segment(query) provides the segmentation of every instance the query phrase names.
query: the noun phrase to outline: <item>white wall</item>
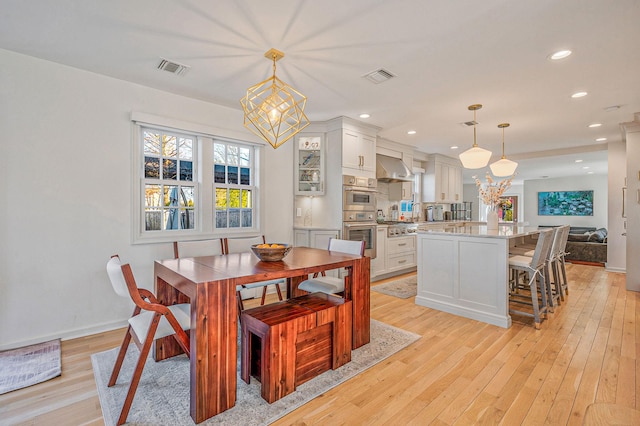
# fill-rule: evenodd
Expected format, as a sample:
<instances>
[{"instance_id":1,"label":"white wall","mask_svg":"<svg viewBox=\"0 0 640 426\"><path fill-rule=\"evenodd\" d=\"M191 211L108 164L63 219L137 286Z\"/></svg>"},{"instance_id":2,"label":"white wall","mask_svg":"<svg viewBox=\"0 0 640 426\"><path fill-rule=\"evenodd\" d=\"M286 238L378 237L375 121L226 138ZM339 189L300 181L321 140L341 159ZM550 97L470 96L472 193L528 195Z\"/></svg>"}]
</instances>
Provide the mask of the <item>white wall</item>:
<instances>
[{"instance_id":1,"label":"white wall","mask_svg":"<svg viewBox=\"0 0 640 426\"><path fill-rule=\"evenodd\" d=\"M585 175L564 178L528 180L524 182L524 210L526 221L529 222L529 226L570 224L572 226L580 226L602 228L606 228L608 221L608 187L606 175ZM543 191L578 191L581 190L594 190L594 216L539 216L537 211L538 205L537 193Z\"/></svg>"},{"instance_id":2,"label":"white wall","mask_svg":"<svg viewBox=\"0 0 640 426\"><path fill-rule=\"evenodd\" d=\"M626 160L627 192L628 196L626 202L627 229L626 244L626 290L640 291L640 252L640 112L634 113L634 122L624 123L624 128L626 144Z\"/></svg>"},{"instance_id":3,"label":"white wall","mask_svg":"<svg viewBox=\"0 0 640 426\"><path fill-rule=\"evenodd\" d=\"M625 184L626 172L626 149L624 141L608 143L608 219L608 234L607 261L606 266L608 270L613 271L622 272L626 270L626 249L627 237L622 234L626 232L625 225L625 220L622 216L622 188Z\"/></svg>"},{"instance_id":4,"label":"white wall","mask_svg":"<svg viewBox=\"0 0 640 426\"><path fill-rule=\"evenodd\" d=\"M242 111L179 96L7 51L0 50L0 126L3 134L0 161L0 188L4 201L0 219L0 350L57 337L68 338L125 325L133 306L115 295L106 277L105 264L111 254L119 253L125 261L131 263L140 287L153 288L152 279L153 259L172 257L171 244L131 245L131 154L132 126L129 118L132 111L144 112L216 128L226 135L256 140L243 126ZM286 144L277 150L266 147L263 197L265 204L263 231L269 239L292 242L293 189L292 184L292 144Z\"/></svg>"}]
</instances>

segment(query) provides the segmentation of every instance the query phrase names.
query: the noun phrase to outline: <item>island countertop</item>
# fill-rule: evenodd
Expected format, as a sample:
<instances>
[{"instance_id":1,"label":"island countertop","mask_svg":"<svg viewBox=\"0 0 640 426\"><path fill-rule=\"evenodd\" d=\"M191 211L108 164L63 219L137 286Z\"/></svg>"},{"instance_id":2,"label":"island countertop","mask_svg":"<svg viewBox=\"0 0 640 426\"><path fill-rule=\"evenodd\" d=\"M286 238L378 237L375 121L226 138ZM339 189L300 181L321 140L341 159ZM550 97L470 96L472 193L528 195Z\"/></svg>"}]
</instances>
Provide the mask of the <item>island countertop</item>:
<instances>
[{"instance_id":1,"label":"island countertop","mask_svg":"<svg viewBox=\"0 0 640 426\"><path fill-rule=\"evenodd\" d=\"M467 226L454 227L442 229L422 230L418 229L417 234L438 235L444 235L472 237L509 239L528 236L539 232L538 228L532 227L505 225L500 225L497 230L488 230L486 225L465 225Z\"/></svg>"}]
</instances>

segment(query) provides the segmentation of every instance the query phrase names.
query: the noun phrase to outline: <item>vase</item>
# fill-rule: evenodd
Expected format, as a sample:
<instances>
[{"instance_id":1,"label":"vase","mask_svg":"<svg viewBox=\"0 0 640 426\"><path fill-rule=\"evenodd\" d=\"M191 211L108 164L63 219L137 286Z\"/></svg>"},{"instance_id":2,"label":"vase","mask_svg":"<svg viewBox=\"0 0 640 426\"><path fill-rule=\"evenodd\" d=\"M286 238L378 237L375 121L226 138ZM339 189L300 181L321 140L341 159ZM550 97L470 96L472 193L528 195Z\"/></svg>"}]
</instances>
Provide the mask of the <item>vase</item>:
<instances>
[{"instance_id":1,"label":"vase","mask_svg":"<svg viewBox=\"0 0 640 426\"><path fill-rule=\"evenodd\" d=\"M487 230L497 230L498 228L498 214L495 209L490 206L488 206L487 211Z\"/></svg>"}]
</instances>

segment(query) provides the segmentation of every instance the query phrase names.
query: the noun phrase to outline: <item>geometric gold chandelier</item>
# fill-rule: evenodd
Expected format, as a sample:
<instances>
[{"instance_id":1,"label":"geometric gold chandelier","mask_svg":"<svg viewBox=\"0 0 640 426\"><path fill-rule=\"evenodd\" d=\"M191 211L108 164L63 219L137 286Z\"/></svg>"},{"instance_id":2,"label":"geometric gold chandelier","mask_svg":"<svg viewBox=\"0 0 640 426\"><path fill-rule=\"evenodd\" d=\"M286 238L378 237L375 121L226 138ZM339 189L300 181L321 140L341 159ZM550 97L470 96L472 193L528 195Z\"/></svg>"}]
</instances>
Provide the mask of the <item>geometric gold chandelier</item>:
<instances>
[{"instance_id":1,"label":"geometric gold chandelier","mask_svg":"<svg viewBox=\"0 0 640 426\"><path fill-rule=\"evenodd\" d=\"M469 105L468 109L474 112L473 129L473 147L459 154L459 158L462 163L464 168L471 169L476 169L485 167L488 163L492 154L491 151L486 150L478 146L476 140L476 111L482 108L482 104Z\"/></svg>"},{"instance_id":2,"label":"geometric gold chandelier","mask_svg":"<svg viewBox=\"0 0 640 426\"><path fill-rule=\"evenodd\" d=\"M247 89L246 96L240 100L244 113L244 126L273 146L274 150L310 124L304 112L307 98L295 89L276 77L276 61L284 57L284 53L272 48L265 53L265 57L273 61L273 76Z\"/></svg>"},{"instance_id":3,"label":"geometric gold chandelier","mask_svg":"<svg viewBox=\"0 0 640 426\"><path fill-rule=\"evenodd\" d=\"M502 129L502 155L501 159L491 164L490 168L494 176L500 177L504 177L513 175L518 165L518 163L507 159L504 153L504 129L510 125L509 123L502 123L497 126Z\"/></svg>"}]
</instances>

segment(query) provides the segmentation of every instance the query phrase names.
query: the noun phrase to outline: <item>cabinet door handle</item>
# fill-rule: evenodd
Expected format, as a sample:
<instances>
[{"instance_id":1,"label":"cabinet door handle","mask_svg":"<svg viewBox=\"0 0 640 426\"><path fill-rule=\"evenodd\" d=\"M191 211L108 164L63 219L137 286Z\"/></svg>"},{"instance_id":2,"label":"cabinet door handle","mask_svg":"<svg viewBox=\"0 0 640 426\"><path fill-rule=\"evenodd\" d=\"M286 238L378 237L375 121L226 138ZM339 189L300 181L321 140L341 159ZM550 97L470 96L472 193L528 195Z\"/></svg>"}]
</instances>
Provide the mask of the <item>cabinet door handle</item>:
<instances>
[{"instance_id":1,"label":"cabinet door handle","mask_svg":"<svg viewBox=\"0 0 640 426\"><path fill-rule=\"evenodd\" d=\"M398 246L405 246L408 244L406 243L399 243Z\"/></svg>"},{"instance_id":2,"label":"cabinet door handle","mask_svg":"<svg viewBox=\"0 0 640 426\"><path fill-rule=\"evenodd\" d=\"M622 190L622 218L626 218L625 205L625 199L626 191L626 187L623 187Z\"/></svg>"},{"instance_id":3,"label":"cabinet door handle","mask_svg":"<svg viewBox=\"0 0 640 426\"><path fill-rule=\"evenodd\" d=\"M406 263L406 260L399 260L398 262L399 264Z\"/></svg>"}]
</instances>

